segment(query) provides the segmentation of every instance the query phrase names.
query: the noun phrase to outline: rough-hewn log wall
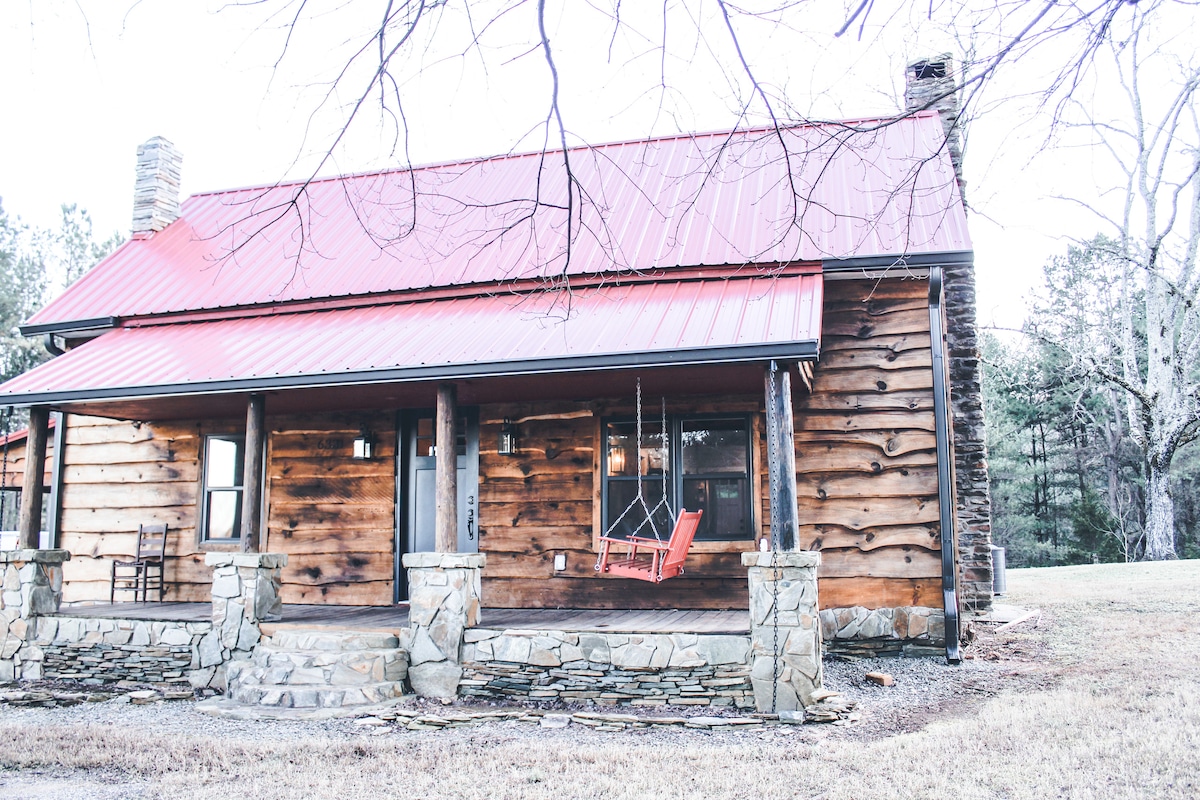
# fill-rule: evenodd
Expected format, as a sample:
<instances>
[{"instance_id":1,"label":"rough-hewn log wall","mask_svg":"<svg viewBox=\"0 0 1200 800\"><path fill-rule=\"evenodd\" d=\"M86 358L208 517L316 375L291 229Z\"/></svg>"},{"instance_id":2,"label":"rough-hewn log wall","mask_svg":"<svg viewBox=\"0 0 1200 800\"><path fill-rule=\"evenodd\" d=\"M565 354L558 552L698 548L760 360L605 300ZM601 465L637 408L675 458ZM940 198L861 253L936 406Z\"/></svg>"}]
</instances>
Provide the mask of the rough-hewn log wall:
<instances>
[{"instance_id":1,"label":"rough-hewn log wall","mask_svg":"<svg viewBox=\"0 0 1200 800\"><path fill-rule=\"evenodd\" d=\"M819 590L821 608L941 605L937 477L927 284L926 280L846 281L826 281L822 352L811 395L797 394L795 415L800 533L800 546L823 551Z\"/></svg>"},{"instance_id":2,"label":"rough-hewn log wall","mask_svg":"<svg viewBox=\"0 0 1200 800\"><path fill-rule=\"evenodd\" d=\"M267 551L287 553L290 558L282 573L282 598L285 603L385 605L393 602L395 507L395 463L397 436L394 413L267 417L270 434L265 498L268 504ZM364 422L375 437L375 454L369 461L351 458L353 441Z\"/></svg>"},{"instance_id":3,"label":"rough-hewn log wall","mask_svg":"<svg viewBox=\"0 0 1200 800\"><path fill-rule=\"evenodd\" d=\"M166 578L168 600L207 601L209 597L210 572L197 545L195 529L199 494L199 452L202 430L197 423L138 424L91 417L68 415L63 477L61 546L72 553L72 560L64 564L64 602L105 599L109 597L110 561L134 557L138 524L167 523L168 531ZM203 433L232 432L234 427L215 428L205 427Z\"/></svg>"},{"instance_id":4,"label":"rough-hewn log wall","mask_svg":"<svg viewBox=\"0 0 1200 800\"><path fill-rule=\"evenodd\" d=\"M267 500L268 548L291 556L283 574L283 598L287 603L391 604L393 567L395 436L394 415L323 415L317 418L273 417L268 413ZM139 523L166 523L169 527L166 578L168 601L209 601L211 570L203 561L206 550L236 549L236 545L200 544L197 533L201 497L200 448L204 434L242 433L241 421L138 424L70 415L65 452L61 546L71 551L74 558L64 566L64 601L108 600L111 560L133 557ZM365 421L376 435L377 456L368 462L350 458L352 441Z\"/></svg>"},{"instance_id":5,"label":"rough-hewn log wall","mask_svg":"<svg viewBox=\"0 0 1200 800\"><path fill-rule=\"evenodd\" d=\"M599 525L599 469L595 448L602 417L632 415L635 410L629 400L617 403L522 404L486 406L481 410L480 457L480 543L489 558L483 574L483 598L486 607L665 608L745 608L749 602L746 575L736 551L754 548L751 540L724 546L730 553L703 552L707 545L698 542L688 560L685 574L660 585L596 574L593 529ZM762 398L707 398L668 405L667 413L761 413ZM495 450L500 425L506 417L517 423L519 456L499 456ZM659 430L659 399L653 398L647 415L646 430ZM553 562L556 552L566 555L567 570L555 572Z\"/></svg>"}]
</instances>

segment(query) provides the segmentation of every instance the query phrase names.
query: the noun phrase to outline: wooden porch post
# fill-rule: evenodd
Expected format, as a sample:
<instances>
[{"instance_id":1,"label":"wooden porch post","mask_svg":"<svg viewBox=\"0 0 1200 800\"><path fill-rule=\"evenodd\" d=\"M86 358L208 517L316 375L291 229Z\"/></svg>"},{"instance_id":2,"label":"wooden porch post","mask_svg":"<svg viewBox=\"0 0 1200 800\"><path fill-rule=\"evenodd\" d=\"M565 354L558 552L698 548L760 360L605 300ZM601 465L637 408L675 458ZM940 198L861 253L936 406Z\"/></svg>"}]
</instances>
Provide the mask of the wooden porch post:
<instances>
[{"instance_id":1,"label":"wooden porch post","mask_svg":"<svg viewBox=\"0 0 1200 800\"><path fill-rule=\"evenodd\" d=\"M241 527L242 537L242 550L250 552L261 552L264 544L261 540L261 518L265 440L265 398L261 395L251 395L248 400L243 481L243 497Z\"/></svg>"},{"instance_id":2,"label":"wooden porch post","mask_svg":"<svg viewBox=\"0 0 1200 800\"><path fill-rule=\"evenodd\" d=\"M436 412L436 485L435 546L438 553L453 553L457 551L458 530L457 507L457 467L456 444L457 400L455 384L443 383L438 386Z\"/></svg>"},{"instance_id":3,"label":"wooden porch post","mask_svg":"<svg viewBox=\"0 0 1200 800\"><path fill-rule=\"evenodd\" d=\"M765 370L766 405L770 490L771 535L776 548L785 551L796 550L798 518L793 413L791 398L790 373L772 360Z\"/></svg>"},{"instance_id":4,"label":"wooden porch post","mask_svg":"<svg viewBox=\"0 0 1200 800\"><path fill-rule=\"evenodd\" d=\"M39 549L41 525L44 476L44 465L47 448L49 409L44 406L34 406L29 409L29 424L25 455L25 467L19 517L19 549Z\"/></svg>"}]
</instances>

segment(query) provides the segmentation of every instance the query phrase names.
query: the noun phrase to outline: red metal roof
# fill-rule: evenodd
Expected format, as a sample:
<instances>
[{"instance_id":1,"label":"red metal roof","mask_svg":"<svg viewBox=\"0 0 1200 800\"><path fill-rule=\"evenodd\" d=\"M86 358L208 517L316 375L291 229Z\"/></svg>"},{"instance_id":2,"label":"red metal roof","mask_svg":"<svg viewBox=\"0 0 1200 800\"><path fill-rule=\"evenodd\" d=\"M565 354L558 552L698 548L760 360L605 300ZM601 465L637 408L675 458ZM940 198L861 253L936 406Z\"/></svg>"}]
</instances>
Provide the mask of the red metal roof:
<instances>
[{"instance_id":1,"label":"red metal roof","mask_svg":"<svg viewBox=\"0 0 1200 800\"><path fill-rule=\"evenodd\" d=\"M130 318L178 312L393 293L452 286L489 285L523 279L721 265L769 265L837 259L965 251L970 249L963 209L939 118L931 113L888 122L818 125L685 136L575 149L571 153L573 174L578 182L569 265L564 171L560 155L521 155L316 181L303 188L295 205L288 204L301 187L295 184L201 194L184 201L181 219L155 235L129 241L28 322L50 324L109 317Z\"/></svg>"},{"instance_id":2,"label":"red metal roof","mask_svg":"<svg viewBox=\"0 0 1200 800\"><path fill-rule=\"evenodd\" d=\"M264 315L209 321L124 327L105 334L0 386L0 403L58 402L278 388L664 365L728 363L751 358L816 357L821 324L822 278L818 273L770 277L653 282L565 291L480 295L313 312Z\"/></svg>"}]
</instances>

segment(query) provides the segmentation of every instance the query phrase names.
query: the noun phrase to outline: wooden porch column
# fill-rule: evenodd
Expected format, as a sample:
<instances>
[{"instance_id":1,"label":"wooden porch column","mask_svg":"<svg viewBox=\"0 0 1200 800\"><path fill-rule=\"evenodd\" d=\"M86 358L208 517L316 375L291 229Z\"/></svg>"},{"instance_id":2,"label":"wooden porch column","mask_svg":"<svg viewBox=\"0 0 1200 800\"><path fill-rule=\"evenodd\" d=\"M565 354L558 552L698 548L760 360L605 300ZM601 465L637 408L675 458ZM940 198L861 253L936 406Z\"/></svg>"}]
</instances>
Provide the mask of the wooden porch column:
<instances>
[{"instance_id":1,"label":"wooden porch column","mask_svg":"<svg viewBox=\"0 0 1200 800\"><path fill-rule=\"evenodd\" d=\"M457 466L456 443L457 399L455 384L443 383L438 386L436 413L436 490L435 541L436 553L453 553L457 551L458 530L457 507Z\"/></svg>"},{"instance_id":2,"label":"wooden porch column","mask_svg":"<svg viewBox=\"0 0 1200 800\"><path fill-rule=\"evenodd\" d=\"M798 518L793 413L791 398L790 375L787 369L773 361L767 367L765 373L766 406L770 489L771 534L774 546L783 551L796 550Z\"/></svg>"},{"instance_id":3,"label":"wooden porch column","mask_svg":"<svg viewBox=\"0 0 1200 800\"><path fill-rule=\"evenodd\" d=\"M44 465L47 448L49 409L44 406L34 406L29 409L29 424L25 455L25 467L19 515L19 549L39 549L41 524L44 472Z\"/></svg>"},{"instance_id":4,"label":"wooden porch column","mask_svg":"<svg viewBox=\"0 0 1200 800\"><path fill-rule=\"evenodd\" d=\"M263 468L265 445L265 398L261 395L251 395L248 401L244 460L242 517L241 521L242 549L249 552L261 552L264 544L261 540L261 518L263 483Z\"/></svg>"}]
</instances>

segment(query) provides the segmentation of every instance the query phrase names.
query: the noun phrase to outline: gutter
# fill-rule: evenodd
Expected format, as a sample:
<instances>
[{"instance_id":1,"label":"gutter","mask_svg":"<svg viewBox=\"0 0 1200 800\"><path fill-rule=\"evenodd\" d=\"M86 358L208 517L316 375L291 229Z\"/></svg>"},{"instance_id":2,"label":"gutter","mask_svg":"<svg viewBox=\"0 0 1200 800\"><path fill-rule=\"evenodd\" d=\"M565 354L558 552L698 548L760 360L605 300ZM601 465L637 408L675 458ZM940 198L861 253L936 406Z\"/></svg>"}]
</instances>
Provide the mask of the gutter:
<instances>
[{"instance_id":1,"label":"gutter","mask_svg":"<svg viewBox=\"0 0 1200 800\"><path fill-rule=\"evenodd\" d=\"M929 308L932 354L936 451L937 457L942 589L945 618L945 645L947 662L957 665L962 660L959 631L960 625L956 585L953 470L951 460L951 442L943 316L943 267L935 266L929 269Z\"/></svg>"}]
</instances>

